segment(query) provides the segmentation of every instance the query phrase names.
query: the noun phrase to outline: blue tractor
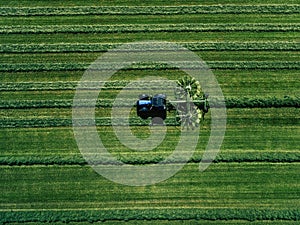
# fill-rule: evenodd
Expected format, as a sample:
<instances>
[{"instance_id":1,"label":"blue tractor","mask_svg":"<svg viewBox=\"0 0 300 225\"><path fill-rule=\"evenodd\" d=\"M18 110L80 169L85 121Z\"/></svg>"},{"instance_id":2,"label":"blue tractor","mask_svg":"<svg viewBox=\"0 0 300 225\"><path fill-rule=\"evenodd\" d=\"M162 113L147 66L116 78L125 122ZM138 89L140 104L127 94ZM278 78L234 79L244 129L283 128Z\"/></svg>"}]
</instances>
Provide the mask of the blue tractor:
<instances>
[{"instance_id":1,"label":"blue tractor","mask_svg":"<svg viewBox=\"0 0 300 225\"><path fill-rule=\"evenodd\" d=\"M137 114L140 118L145 119L150 118L148 117L155 118L160 118L165 121L167 114L167 108L166 95L162 94L157 94L152 97L149 96L145 94L141 94L143 95L140 95L136 105L137 105Z\"/></svg>"},{"instance_id":2,"label":"blue tractor","mask_svg":"<svg viewBox=\"0 0 300 225\"><path fill-rule=\"evenodd\" d=\"M167 101L167 98L165 94L157 94L152 97L146 94L140 95L136 105L137 114L140 118L145 119L152 118L152 124L162 124L167 116L167 111L176 110L177 114L176 117L177 121L181 122L185 127L196 127L200 125L200 121L204 119L204 115L208 112L209 108L208 95L203 93L199 82L198 82L193 78L187 76L182 78L177 81L178 87L174 91L175 96L175 100L171 101Z\"/></svg>"}]
</instances>

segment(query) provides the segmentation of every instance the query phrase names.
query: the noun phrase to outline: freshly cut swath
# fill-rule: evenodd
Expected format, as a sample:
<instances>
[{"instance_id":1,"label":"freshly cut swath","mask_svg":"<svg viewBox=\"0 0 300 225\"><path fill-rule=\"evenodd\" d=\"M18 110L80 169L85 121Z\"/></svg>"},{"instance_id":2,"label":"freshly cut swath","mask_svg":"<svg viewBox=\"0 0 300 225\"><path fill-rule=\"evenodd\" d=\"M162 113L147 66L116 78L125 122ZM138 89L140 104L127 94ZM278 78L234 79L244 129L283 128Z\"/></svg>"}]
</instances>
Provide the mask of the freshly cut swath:
<instances>
[{"instance_id":1,"label":"freshly cut swath","mask_svg":"<svg viewBox=\"0 0 300 225\"><path fill-rule=\"evenodd\" d=\"M175 15L182 14L186 15L191 14L245 14L243 13L252 14L262 13L283 14L287 14L298 13L300 9L300 5L291 5L287 4L281 5L273 5L269 4L269 5L200 5L184 6L185 5L178 6L130 6L87 6L65 7L0 7L0 16L49 16L58 15L62 16L75 15Z\"/></svg>"},{"instance_id":2,"label":"freshly cut swath","mask_svg":"<svg viewBox=\"0 0 300 225\"><path fill-rule=\"evenodd\" d=\"M185 23L187 24L131 24L109 25L52 25L36 26L32 25L22 26L0 26L0 34L28 34L33 33L37 34L48 33L48 34L53 33L129 33L152 32L220 32L247 31L259 32L266 31L270 32L279 31L283 32L294 31L300 31L300 23L275 23L271 24L267 23L244 23L240 24L236 23L219 23L197 24Z\"/></svg>"},{"instance_id":3,"label":"freshly cut swath","mask_svg":"<svg viewBox=\"0 0 300 225\"><path fill-rule=\"evenodd\" d=\"M300 69L300 61L240 61L207 61L206 64L212 69L242 69L246 70L255 69L275 70L288 69ZM31 63L33 64L28 63L14 64L7 63L1 65L0 70L2 72L11 72L34 71L69 71L86 70L91 65L88 63ZM208 66L186 61L181 61L179 62L175 62L177 66L169 65L171 64L157 63L141 63L133 64L129 67L123 68L126 70L145 70L149 69L154 70L179 69L176 67L181 64L183 66L180 68L191 69L202 69ZM99 64L99 70L109 70L119 68L120 64L111 62L112 63L105 63Z\"/></svg>"},{"instance_id":4,"label":"freshly cut swath","mask_svg":"<svg viewBox=\"0 0 300 225\"><path fill-rule=\"evenodd\" d=\"M178 42L178 44L192 51L206 51L210 50L219 51L241 51L245 50L250 51L264 51L268 50L285 51L300 51L300 43L294 42L189 42ZM109 50L113 49L123 44L120 43L111 44L93 43L57 43L55 44L0 44L0 52L7 53L39 53L62 52L64 53L69 52L105 52Z\"/></svg>"}]
</instances>

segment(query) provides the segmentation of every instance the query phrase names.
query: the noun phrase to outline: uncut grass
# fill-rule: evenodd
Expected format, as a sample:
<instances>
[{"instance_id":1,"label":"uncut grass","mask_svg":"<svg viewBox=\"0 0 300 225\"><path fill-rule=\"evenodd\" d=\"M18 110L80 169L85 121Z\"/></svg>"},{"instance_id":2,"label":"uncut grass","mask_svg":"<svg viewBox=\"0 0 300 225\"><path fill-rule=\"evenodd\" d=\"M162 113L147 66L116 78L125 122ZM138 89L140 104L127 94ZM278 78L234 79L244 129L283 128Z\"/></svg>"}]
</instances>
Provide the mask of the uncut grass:
<instances>
[{"instance_id":1,"label":"uncut grass","mask_svg":"<svg viewBox=\"0 0 300 225\"><path fill-rule=\"evenodd\" d=\"M133 208L139 209L156 208L206 208L210 207L239 208L252 208L261 209L265 208L280 209L294 209L299 207L298 195L299 185L299 163L221 163L212 165L204 172L199 172L197 164L188 164L174 176L164 182L150 186L142 187L130 187L117 184L107 180L93 171L89 166L53 166L13 167L1 166L0 174L1 200L0 209L62 209Z\"/></svg>"},{"instance_id":2,"label":"uncut grass","mask_svg":"<svg viewBox=\"0 0 300 225\"><path fill-rule=\"evenodd\" d=\"M123 43L138 41L147 41L151 40L160 41L183 42L196 41L198 42L203 41L215 42L222 41L237 41L241 42L254 41L300 41L299 32L157 32L159 33L151 32L145 33L138 33L134 34L130 33L117 34L119 33L109 34L98 34L94 33L80 34L0 34L0 43L13 44L47 43L100 43Z\"/></svg>"},{"instance_id":3,"label":"uncut grass","mask_svg":"<svg viewBox=\"0 0 300 225\"><path fill-rule=\"evenodd\" d=\"M167 23L222 23L225 21L228 23L300 23L300 17L296 14L287 14L283 16L278 16L278 14L209 14L194 14L190 15L122 15L97 15L57 16L34 16L2 17L0 20L0 25L70 25L74 24L79 25L88 25L99 24L103 25L108 24L151 24L158 23L156 24Z\"/></svg>"}]
</instances>

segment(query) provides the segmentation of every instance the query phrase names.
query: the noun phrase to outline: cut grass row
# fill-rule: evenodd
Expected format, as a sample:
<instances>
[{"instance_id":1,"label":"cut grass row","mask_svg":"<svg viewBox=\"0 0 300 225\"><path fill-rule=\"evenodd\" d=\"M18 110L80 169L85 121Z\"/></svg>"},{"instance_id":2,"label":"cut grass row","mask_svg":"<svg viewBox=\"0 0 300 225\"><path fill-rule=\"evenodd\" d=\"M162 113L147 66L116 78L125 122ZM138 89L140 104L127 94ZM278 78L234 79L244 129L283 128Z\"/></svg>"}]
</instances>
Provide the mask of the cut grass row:
<instances>
[{"instance_id":1,"label":"cut grass row","mask_svg":"<svg viewBox=\"0 0 300 225\"><path fill-rule=\"evenodd\" d=\"M261 41L259 42L196 42L185 43L187 42L178 43L178 45L182 46L192 51L257 51L300 51L300 42L274 42L269 41L263 42ZM5 53L70 53L77 52L105 52L109 50L114 49L122 44L104 43L106 44L98 43L65 43L47 44L0 44L0 52Z\"/></svg>"},{"instance_id":2,"label":"cut grass row","mask_svg":"<svg viewBox=\"0 0 300 225\"><path fill-rule=\"evenodd\" d=\"M272 41L276 42L281 41L289 42L294 41L299 41L299 32L286 32L282 31L272 32L254 32L250 31L234 32L200 32L151 32L149 31L145 37L145 33L102 33L101 35L98 33L62 33L40 34L0 34L0 42L7 44L23 44L42 43L40 44L50 43L54 44L61 43L99 43L100 40L103 43L119 43L150 40L155 40L177 42L191 42L195 41L220 42L228 41L235 42L254 42L258 40L263 41Z\"/></svg>"},{"instance_id":3,"label":"cut grass row","mask_svg":"<svg viewBox=\"0 0 300 225\"><path fill-rule=\"evenodd\" d=\"M257 162L274 163L300 163L300 154L296 152L279 151L261 152L254 152L248 151L246 152L239 152L223 154L216 157L213 161L215 163L227 163L238 162L242 163L244 162L253 163ZM61 156L4 156L0 157L0 166L22 166L45 165L79 165L83 166L88 164L85 159L80 156ZM161 155L155 156L120 156L116 157L117 160L122 162L126 164L135 165L145 165L159 163L167 158L163 156L167 153L162 151ZM89 162L89 164L94 165L111 165L115 164L115 161L112 161L106 158L99 159L95 158L94 160ZM169 158L166 162L170 164L173 163L179 164L186 161L185 159L177 158ZM188 163L201 163L202 157L198 156L194 156L188 160Z\"/></svg>"},{"instance_id":4,"label":"cut grass row","mask_svg":"<svg viewBox=\"0 0 300 225\"><path fill-rule=\"evenodd\" d=\"M89 166L13 166L1 166L0 174L1 196L1 204L2 212L25 210L32 211L40 209L59 212L66 210L90 210L113 209L132 210L136 212L149 211L149 216L152 209L161 210L176 209L185 213L190 212L194 216L198 215L197 210L205 210L212 207L216 210L223 208L230 210L239 209L245 213L247 209L254 209L265 212L265 216L269 215L263 210L274 210L275 216L277 212L290 211L290 220L295 220L299 217L293 217L299 208L298 192L299 188L299 163L221 163L213 164L203 173L199 172L198 164L189 163L179 172L164 182L149 187L136 187L120 185L107 180L93 171ZM113 220L118 218L108 213ZM154 219L158 219L158 214L154 214ZM249 215L256 215L253 211Z\"/></svg>"},{"instance_id":5,"label":"cut grass row","mask_svg":"<svg viewBox=\"0 0 300 225\"><path fill-rule=\"evenodd\" d=\"M293 49L289 51L283 49L278 51L272 50L238 50L207 50L203 49L199 51L193 51L200 59L215 67L223 61L226 63L233 62L237 62L237 64L245 63L247 60L249 64L257 62L263 62L269 65L271 61L277 62L294 63L292 62L298 63L300 60L299 52L297 50ZM9 64L27 64L31 65L36 63L37 65L42 64L48 65L51 64L57 64L61 65L66 64L74 64L78 63L81 65L90 63L91 64L101 57L105 57L105 53L95 52L89 51L91 52L59 52L37 53L7 53L1 54L2 70ZM169 57L175 60L177 55L180 58L181 51L156 51L154 54L161 57L158 59L158 63L163 64L163 57L165 58ZM150 51L141 51L137 45L135 53L141 56L149 55L151 58ZM122 57L126 52L120 51L115 53L117 57ZM189 63L182 61L189 67ZM105 69L108 65L103 64ZM112 66L116 64L111 61ZM107 54L115 54L111 52ZM186 58L187 62L190 58ZM167 68L165 69L170 69L173 67ZM150 63L154 64L155 61ZM138 69L137 66L134 67Z\"/></svg>"},{"instance_id":6,"label":"cut grass row","mask_svg":"<svg viewBox=\"0 0 300 225\"><path fill-rule=\"evenodd\" d=\"M50 2L46 0L41 0L37 2L33 2L29 0L12 0L6 3L0 3L1 7L41 7L63 7L70 6L68 7L81 6L135 6L138 4L130 0L117 0L113 1L107 0L78 0L74 1L74 0L66 2ZM238 0L223 0L222 3L224 5L230 5L234 4L239 5L258 5L275 4L282 5L282 1L278 0L269 0L265 1L259 0L246 0L242 2ZM217 0L208 0L204 2L200 0L192 0L187 2L183 0L170 0L167 5L172 6L189 5L193 6L194 5L216 5L221 3ZM149 1L139 2L138 6L166 6L166 2L159 0ZM298 4L298 0L288 0L284 2L287 4Z\"/></svg>"},{"instance_id":7,"label":"cut grass row","mask_svg":"<svg viewBox=\"0 0 300 225\"><path fill-rule=\"evenodd\" d=\"M188 16L184 14L168 15L91 15L59 16L15 16L1 17L0 25L11 25L9 26L18 25L70 25L74 24L78 25L109 24L107 25L118 24L154 24L177 23L222 23L225 21L228 23L299 23L300 21L298 14L284 14L284 16L280 17L276 14L250 14L192 14Z\"/></svg>"},{"instance_id":8,"label":"cut grass row","mask_svg":"<svg viewBox=\"0 0 300 225\"><path fill-rule=\"evenodd\" d=\"M296 70L300 68L300 61L206 61L206 64L212 69L217 69L242 70L240 69L247 70L263 69L266 70ZM13 63L15 64L7 63L3 63L0 68L0 72L24 72L37 71L35 72L44 71L67 71L86 70L92 64L88 63ZM177 67L172 65L161 63L134 63L129 67L123 69L130 70L164 70L177 69ZM199 63L195 63L186 61L177 61L179 62L174 62L177 66L181 66L181 68L190 69L192 70L203 69L203 66L199 65ZM120 68L120 63L110 62L112 63L103 63L98 65L99 70L114 70Z\"/></svg>"},{"instance_id":9,"label":"cut grass row","mask_svg":"<svg viewBox=\"0 0 300 225\"><path fill-rule=\"evenodd\" d=\"M0 7L0 16L48 16L59 15L63 16L78 15L171 15L182 14L186 15L195 14L255 14L259 13L276 14L284 14L299 13L300 9L300 5L290 5L287 4L283 5L198 5L188 6L184 5L178 6L163 6L159 7L155 6L121 6L123 7L115 6L106 6L90 7L84 6L78 7Z\"/></svg>"},{"instance_id":10,"label":"cut grass row","mask_svg":"<svg viewBox=\"0 0 300 225\"><path fill-rule=\"evenodd\" d=\"M276 31L287 32L293 31L294 32L300 31L300 23L277 23L279 24L271 23L241 23L243 24L235 23L215 23L201 24L185 23L183 24L148 24L146 25L140 24L96 25L56 25L34 26L27 25L25 26L0 26L0 34L35 34L48 33L46 34L55 33L100 33L134 33L157 32L208 32L212 31L217 32L231 32L242 31L261 32L263 31L272 32Z\"/></svg>"}]
</instances>

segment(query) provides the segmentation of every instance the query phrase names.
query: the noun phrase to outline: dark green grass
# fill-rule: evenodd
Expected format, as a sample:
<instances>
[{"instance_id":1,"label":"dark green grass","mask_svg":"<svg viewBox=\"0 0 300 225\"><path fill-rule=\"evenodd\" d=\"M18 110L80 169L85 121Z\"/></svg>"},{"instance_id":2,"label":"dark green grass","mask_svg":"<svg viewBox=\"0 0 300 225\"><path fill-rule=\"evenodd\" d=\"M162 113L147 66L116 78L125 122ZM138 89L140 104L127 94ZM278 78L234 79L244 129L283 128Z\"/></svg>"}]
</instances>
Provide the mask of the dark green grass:
<instances>
[{"instance_id":1,"label":"dark green grass","mask_svg":"<svg viewBox=\"0 0 300 225\"><path fill-rule=\"evenodd\" d=\"M293 221L279 220L275 221L271 220L257 221L233 220L235 221L222 221L222 224L235 225L262 225L260 224L267 225L298 225L299 221ZM168 220L155 220L155 224L167 225L171 223L175 225L202 225L203 223L207 224L211 224L215 225L216 224L220 224L220 221L197 220L174 220L171 222ZM154 221L138 220L132 220L130 221L126 221L126 223L123 221L111 221L99 222L95 222L92 224L99 225L116 225L120 224L137 225L152 225ZM44 225L44 223L40 222L27 222L23 223L8 223L11 225ZM67 224L72 225L89 225L92 223L88 222L70 222ZM65 223L63 222L54 222L50 224L57 225L65 225Z\"/></svg>"},{"instance_id":2,"label":"dark green grass","mask_svg":"<svg viewBox=\"0 0 300 225\"><path fill-rule=\"evenodd\" d=\"M87 221L91 223L101 221L122 221L157 220L158 217L161 220L167 220L171 221L178 220L186 220L211 221L243 220L247 221L268 220L270 221L275 220L298 220L299 216L299 210L268 210L246 209L228 209L224 208L214 209L191 209L187 208L181 209L176 209L172 208L166 209L159 209L139 209L129 210L125 209L105 210L78 210L56 211L47 210L39 211L24 211L0 212L1 218L1 222L5 223L21 221L27 222L31 221L46 222L50 223L60 221L62 221L66 223L78 221Z\"/></svg>"}]
</instances>

